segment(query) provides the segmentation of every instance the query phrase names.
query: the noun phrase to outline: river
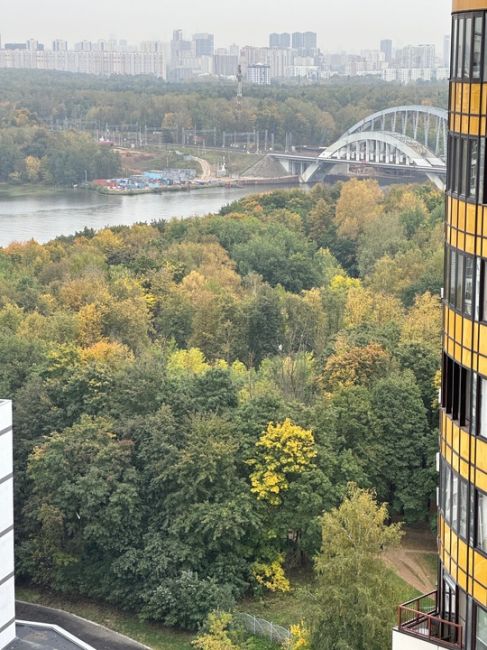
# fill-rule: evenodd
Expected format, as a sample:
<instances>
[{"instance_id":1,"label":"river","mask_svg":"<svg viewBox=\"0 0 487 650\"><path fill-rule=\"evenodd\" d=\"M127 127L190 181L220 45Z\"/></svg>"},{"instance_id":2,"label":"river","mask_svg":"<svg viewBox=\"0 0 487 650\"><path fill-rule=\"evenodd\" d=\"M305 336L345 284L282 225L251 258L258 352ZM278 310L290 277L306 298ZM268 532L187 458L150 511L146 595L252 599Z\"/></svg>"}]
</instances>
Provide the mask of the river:
<instances>
[{"instance_id":1,"label":"river","mask_svg":"<svg viewBox=\"0 0 487 650\"><path fill-rule=\"evenodd\" d=\"M0 192L0 247L5 246L14 241L26 241L32 239L44 243L60 235L70 235L87 227L97 229L118 225L128 225L142 221L147 222L175 217L201 216L210 213L216 213L224 206L245 196L259 192L280 189L276 185L227 189L219 187L200 189L194 191L130 196L103 195L89 190L71 190L33 193L14 196Z\"/></svg>"}]
</instances>

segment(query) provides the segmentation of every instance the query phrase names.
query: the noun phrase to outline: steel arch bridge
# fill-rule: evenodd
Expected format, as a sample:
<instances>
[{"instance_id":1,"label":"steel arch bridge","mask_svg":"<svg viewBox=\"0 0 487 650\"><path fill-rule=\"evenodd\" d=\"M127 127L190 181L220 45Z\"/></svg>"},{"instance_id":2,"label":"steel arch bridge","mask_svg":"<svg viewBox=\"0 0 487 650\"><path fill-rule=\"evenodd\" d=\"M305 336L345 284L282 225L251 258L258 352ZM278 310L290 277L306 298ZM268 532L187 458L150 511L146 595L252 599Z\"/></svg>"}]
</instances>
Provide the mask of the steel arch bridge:
<instances>
[{"instance_id":1,"label":"steel arch bridge","mask_svg":"<svg viewBox=\"0 0 487 650\"><path fill-rule=\"evenodd\" d=\"M348 174L357 169L361 169L361 175L368 175L363 171L371 168L380 169L389 173L394 172L417 173L425 175L443 190L446 169L448 118L447 111L429 106L400 106L378 112L360 121L350 129L336 142L327 148L318 156L286 154L273 154L275 158L279 159L289 173L299 175L302 182L307 183L320 173L328 174L335 167L339 167Z\"/></svg>"},{"instance_id":2,"label":"steel arch bridge","mask_svg":"<svg viewBox=\"0 0 487 650\"><path fill-rule=\"evenodd\" d=\"M414 140L422 143L439 157L446 160L447 150L448 114L446 110L430 106L414 105L389 108L373 114L357 123L343 135L348 135L359 132L378 131L396 133L408 136Z\"/></svg>"}]
</instances>

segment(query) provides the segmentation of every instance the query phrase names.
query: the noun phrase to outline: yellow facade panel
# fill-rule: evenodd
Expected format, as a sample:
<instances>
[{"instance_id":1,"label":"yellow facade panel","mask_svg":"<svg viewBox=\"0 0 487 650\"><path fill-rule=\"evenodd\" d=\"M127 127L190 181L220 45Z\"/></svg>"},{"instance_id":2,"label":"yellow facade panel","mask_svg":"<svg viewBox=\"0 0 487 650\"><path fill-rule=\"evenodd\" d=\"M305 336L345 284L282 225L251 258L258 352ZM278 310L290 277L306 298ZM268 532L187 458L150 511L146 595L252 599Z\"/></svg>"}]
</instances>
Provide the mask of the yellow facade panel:
<instances>
[{"instance_id":1,"label":"yellow facade panel","mask_svg":"<svg viewBox=\"0 0 487 650\"><path fill-rule=\"evenodd\" d=\"M466 210L466 228L467 232L472 234L476 232L476 214L477 212L476 205L472 204L468 204Z\"/></svg>"},{"instance_id":2,"label":"yellow facade panel","mask_svg":"<svg viewBox=\"0 0 487 650\"><path fill-rule=\"evenodd\" d=\"M453 12L474 11L474 10L487 9L487 0L453 0Z\"/></svg>"},{"instance_id":3,"label":"yellow facade panel","mask_svg":"<svg viewBox=\"0 0 487 650\"><path fill-rule=\"evenodd\" d=\"M469 478L470 471L470 467L469 462L468 462L464 460L460 460L459 469L458 471L462 477L468 480Z\"/></svg>"},{"instance_id":4,"label":"yellow facade panel","mask_svg":"<svg viewBox=\"0 0 487 650\"><path fill-rule=\"evenodd\" d=\"M456 246L459 250L464 251L465 249L465 233L458 229L457 234L457 239ZM459 215L459 219L460 221L460 217Z\"/></svg>"},{"instance_id":5,"label":"yellow facade panel","mask_svg":"<svg viewBox=\"0 0 487 650\"><path fill-rule=\"evenodd\" d=\"M487 473L487 442L479 438L475 438L476 446L476 466L483 471Z\"/></svg>"},{"instance_id":6,"label":"yellow facade panel","mask_svg":"<svg viewBox=\"0 0 487 650\"><path fill-rule=\"evenodd\" d=\"M478 358L478 369L479 373L485 377L487 377L487 358L484 356L479 356Z\"/></svg>"},{"instance_id":7,"label":"yellow facade panel","mask_svg":"<svg viewBox=\"0 0 487 650\"><path fill-rule=\"evenodd\" d=\"M469 460L470 458L470 435L465 431L461 431L460 438L460 454L462 459Z\"/></svg>"},{"instance_id":8,"label":"yellow facade panel","mask_svg":"<svg viewBox=\"0 0 487 650\"><path fill-rule=\"evenodd\" d=\"M465 592L467 591L468 583L467 574L459 568L458 572L457 581L459 585Z\"/></svg>"},{"instance_id":9,"label":"yellow facade panel","mask_svg":"<svg viewBox=\"0 0 487 650\"><path fill-rule=\"evenodd\" d=\"M461 342L462 338L461 339L463 321L464 321L463 317L459 314L455 313L455 339L457 342Z\"/></svg>"},{"instance_id":10,"label":"yellow facade panel","mask_svg":"<svg viewBox=\"0 0 487 650\"><path fill-rule=\"evenodd\" d=\"M453 112L456 114L461 114L462 110L462 84L458 83L455 86L454 101Z\"/></svg>"},{"instance_id":11,"label":"yellow facade panel","mask_svg":"<svg viewBox=\"0 0 487 650\"><path fill-rule=\"evenodd\" d=\"M472 568L474 565L475 552L473 548L469 547L468 552L468 558L470 570L470 575L472 572L471 566Z\"/></svg>"},{"instance_id":12,"label":"yellow facade panel","mask_svg":"<svg viewBox=\"0 0 487 650\"><path fill-rule=\"evenodd\" d=\"M447 450L447 446L444 437L440 444L440 448L441 454L443 457L446 457Z\"/></svg>"},{"instance_id":13,"label":"yellow facade panel","mask_svg":"<svg viewBox=\"0 0 487 650\"><path fill-rule=\"evenodd\" d=\"M478 354L474 352L472 356L472 368L477 369L479 364L479 356Z\"/></svg>"},{"instance_id":14,"label":"yellow facade panel","mask_svg":"<svg viewBox=\"0 0 487 650\"><path fill-rule=\"evenodd\" d=\"M487 474L484 473L480 471L476 470L475 473L475 486L485 492L487 492Z\"/></svg>"},{"instance_id":15,"label":"yellow facade panel","mask_svg":"<svg viewBox=\"0 0 487 650\"><path fill-rule=\"evenodd\" d=\"M458 201L458 224L457 226L460 231L464 232L466 229L466 220L467 208L467 204L462 201Z\"/></svg>"},{"instance_id":16,"label":"yellow facade panel","mask_svg":"<svg viewBox=\"0 0 487 650\"><path fill-rule=\"evenodd\" d=\"M487 605L487 589L483 587L475 581L474 584L473 595L476 600L483 605Z\"/></svg>"},{"instance_id":17,"label":"yellow facade panel","mask_svg":"<svg viewBox=\"0 0 487 650\"><path fill-rule=\"evenodd\" d=\"M475 553L475 573L474 577L477 582L483 587L487 588L487 559L483 557L480 553Z\"/></svg>"},{"instance_id":18,"label":"yellow facade panel","mask_svg":"<svg viewBox=\"0 0 487 650\"><path fill-rule=\"evenodd\" d=\"M448 313L448 328L447 333L451 336L449 337L453 337L455 330L455 312L449 308Z\"/></svg>"},{"instance_id":19,"label":"yellow facade panel","mask_svg":"<svg viewBox=\"0 0 487 650\"><path fill-rule=\"evenodd\" d=\"M475 116L470 116L469 134L474 136L476 135L480 135L481 127L481 120L479 117Z\"/></svg>"},{"instance_id":20,"label":"yellow facade panel","mask_svg":"<svg viewBox=\"0 0 487 650\"><path fill-rule=\"evenodd\" d=\"M461 108L461 112L465 120L466 117L466 127L464 131L462 128L462 132L467 132L468 128L468 119L470 111L470 84L463 84L462 87L461 98L462 96Z\"/></svg>"},{"instance_id":21,"label":"yellow facade panel","mask_svg":"<svg viewBox=\"0 0 487 650\"><path fill-rule=\"evenodd\" d=\"M449 445L452 446L453 438L453 429L454 429L453 425L453 421L449 418L447 418L448 420L448 425L446 429L446 438Z\"/></svg>"},{"instance_id":22,"label":"yellow facade panel","mask_svg":"<svg viewBox=\"0 0 487 650\"><path fill-rule=\"evenodd\" d=\"M460 448L460 431L458 427L454 425L453 425L452 429L451 444L452 449L458 453L458 452Z\"/></svg>"},{"instance_id":23,"label":"yellow facade panel","mask_svg":"<svg viewBox=\"0 0 487 650\"><path fill-rule=\"evenodd\" d=\"M475 254L479 256L483 255L482 254L482 239L479 237L477 237L476 240L476 247Z\"/></svg>"},{"instance_id":24,"label":"yellow facade panel","mask_svg":"<svg viewBox=\"0 0 487 650\"><path fill-rule=\"evenodd\" d=\"M466 574L467 570L467 566L468 548L464 541L460 540L458 546L458 567Z\"/></svg>"},{"instance_id":25,"label":"yellow facade panel","mask_svg":"<svg viewBox=\"0 0 487 650\"><path fill-rule=\"evenodd\" d=\"M478 346L478 352L482 355L487 356L487 327L483 324L479 326L478 335L477 339L474 339ZM475 331L474 334L475 336Z\"/></svg>"},{"instance_id":26,"label":"yellow facade panel","mask_svg":"<svg viewBox=\"0 0 487 650\"><path fill-rule=\"evenodd\" d=\"M469 367L471 367L472 363L472 354L469 349L463 348L462 361L463 365Z\"/></svg>"},{"instance_id":27,"label":"yellow facade panel","mask_svg":"<svg viewBox=\"0 0 487 650\"><path fill-rule=\"evenodd\" d=\"M475 238L473 235L469 235L467 234L465 238L465 252L469 254L474 255L475 253Z\"/></svg>"},{"instance_id":28,"label":"yellow facade panel","mask_svg":"<svg viewBox=\"0 0 487 650\"><path fill-rule=\"evenodd\" d=\"M454 351L455 345L453 340L451 339L449 339L447 343L447 352L449 356L453 357L454 355Z\"/></svg>"},{"instance_id":29,"label":"yellow facade panel","mask_svg":"<svg viewBox=\"0 0 487 650\"><path fill-rule=\"evenodd\" d=\"M454 348L454 359L460 363L461 363L462 355L462 348L461 344L455 343Z\"/></svg>"},{"instance_id":30,"label":"yellow facade panel","mask_svg":"<svg viewBox=\"0 0 487 650\"><path fill-rule=\"evenodd\" d=\"M481 106L482 88L481 84L475 84L471 84L470 91L470 95L471 99L470 104L470 113L473 115L479 115L481 112Z\"/></svg>"},{"instance_id":31,"label":"yellow facade panel","mask_svg":"<svg viewBox=\"0 0 487 650\"><path fill-rule=\"evenodd\" d=\"M473 325L472 321L465 319L461 319L463 323L462 342L464 347L466 347L470 349L472 345ZM462 331L461 329L458 331Z\"/></svg>"}]
</instances>

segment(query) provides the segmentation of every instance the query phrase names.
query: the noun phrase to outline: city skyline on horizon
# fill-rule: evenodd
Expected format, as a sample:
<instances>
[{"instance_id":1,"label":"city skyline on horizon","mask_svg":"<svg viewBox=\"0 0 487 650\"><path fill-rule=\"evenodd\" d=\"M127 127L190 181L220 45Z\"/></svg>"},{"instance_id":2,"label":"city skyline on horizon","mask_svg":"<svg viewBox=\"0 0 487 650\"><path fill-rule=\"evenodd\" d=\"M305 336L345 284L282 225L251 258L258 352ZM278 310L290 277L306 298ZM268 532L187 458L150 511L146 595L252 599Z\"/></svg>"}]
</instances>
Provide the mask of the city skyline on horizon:
<instances>
[{"instance_id":1,"label":"city skyline on horizon","mask_svg":"<svg viewBox=\"0 0 487 650\"><path fill-rule=\"evenodd\" d=\"M353 53L368 49L377 49L381 39L391 39L396 47L420 43L433 43L439 47L450 30L450 17L443 0L430 0L426 8L422 0L410 0L406 8L397 0L368 0L366 7L361 0L347 0L346 6L334 6L331 12L318 0L309 0L306 13L296 6L286 7L274 0L268 0L269 13L262 11L262 3L257 0L248 0L244 9L234 0L228 0L223 10L218 0L209 0L204 6L196 5L188 12L188 3L170 7L170 12L155 0L148 0L145 4L150 20L144 21L144 13L135 23L132 9L112 0L106 0L102 3L86 0L81 7L71 7L68 15L62 0L44 0L41 14L32 0L25 0L19 4L24 11L19 11L19 6L2 8L2 24L0 32L2 43L24 41L33 37L48 46L56 39L66 39L71 45L82 40L94 41L116 39L136 43L149 40L170 41L173 30L181 28L186 36L200 32L214 33L216 48L227 47L234 43L240 46L267 46L270 33L314 31L318 34L318 45L323 52L347 51ZM381 15L381 20L370 23L367 30L362 29L365 20L372 15Z\"/></svg>"}]
</instances>

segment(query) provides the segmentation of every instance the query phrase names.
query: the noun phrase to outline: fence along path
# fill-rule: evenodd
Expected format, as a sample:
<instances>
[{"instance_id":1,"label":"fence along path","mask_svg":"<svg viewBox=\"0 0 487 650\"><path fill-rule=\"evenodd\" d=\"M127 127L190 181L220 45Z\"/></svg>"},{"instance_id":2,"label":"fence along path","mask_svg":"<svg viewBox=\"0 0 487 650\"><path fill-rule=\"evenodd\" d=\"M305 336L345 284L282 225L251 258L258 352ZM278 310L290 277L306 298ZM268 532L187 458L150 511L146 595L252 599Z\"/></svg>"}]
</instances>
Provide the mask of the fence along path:
<instances>
[{"instance_id":1,"label":"fence along path","mask_svg":"<svg viewBox=\"0 0 487 650\"><path fill-rule=\"evenodd\" d=\"M289 630L283 627L249 614L239 612L235 614L235 619L242 624L245 629L250 633L254 635L264 637L270 640L270 641L282 644L291 639L291 634Z\"/></svg>"}]
</instances>

